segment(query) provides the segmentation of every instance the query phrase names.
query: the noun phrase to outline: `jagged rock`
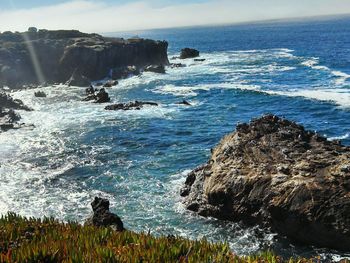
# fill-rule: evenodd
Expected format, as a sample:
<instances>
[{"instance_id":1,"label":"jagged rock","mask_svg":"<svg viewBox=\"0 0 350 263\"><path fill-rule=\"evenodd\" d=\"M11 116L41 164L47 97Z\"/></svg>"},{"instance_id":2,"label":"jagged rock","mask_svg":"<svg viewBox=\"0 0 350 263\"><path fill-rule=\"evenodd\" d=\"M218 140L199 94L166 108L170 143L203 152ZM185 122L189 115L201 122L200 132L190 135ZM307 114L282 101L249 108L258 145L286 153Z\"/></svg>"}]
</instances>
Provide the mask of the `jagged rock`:
<instances>
[{"instance_id":1,"label":"jagged rock","mask_svg":"<svg viewBox=\"0 0 350 263\"><path fill-rule=\"evenodd\" d=\"M109 94L106 92L104 88L102 88L99 90L95 90L92 85L89 89L88 87L86 90L87 97L82 100L85 101L90 101L94 100L96 104L97 103L105 103L110 102Z\"/></svg>"},{"instance_id":2,"label":"jagged rock","mask_svg":"<svg viewBox=\"0 0 350 263\"><path fill-rule=\"evenodd\" d=\"M20 119L21 118L19 114L15 113L13 109L6 110L2 108L0 108L0 131L5 131L16 128L19 128L19 125L15 122L18 122Z\"/></svg>"},{"instance_id":3,"label":"jagged rock","mask_svg":"<svg viewBox=\"0 0 350 263\"><path fill-rule=\"evenodd\" d=\"M343 146L337 142L332 142L314 132L306 131L302 126L290 121L272 115L268 115L261 118L254 120L249 124L238 124L235 132L225 136L214 150L208 163L196 169L189 174L184 187L180 194L185 197L186 207L204 216L211 216L221 219L236 221L242 221L248 224L258 224L270 227L275 231L297 241L319 246L344 250L350 248L350 171L350 147Z\"/></svg>"},{"instance_id":4,"label":"jagged rock","mask_svg":"<svg viewBox=\"0 0 350 263\"><path fill-rule=\"evenodd\" d=\"M110 102L110 99L108 94L103 87L102 89L100 89L98 93L96 95L96 103L105 103Z\"/></svg>"},{"instance_id":5,"label":"jagged rock","mask_svg":"<svg viewBox=\"0 0 350 263\"><path fill-rule=\"evenodd\" d=\"M92 95L96 92L94 91L98 91L99 90L95 89L91 84L90 87L85 89L86 93L86 95Z\"/></svg>"},{"instance_id":6,"label":"jagged rock","mask_svg":"<svg viewBox=\"0 0 350 263\"><path fill-rule=\"evenodd\" d=\"M93 210L93 214L92 217L88 218L85 223L87 225L91 225L99 227L112 227L114 230L119 231L123 231L124 229L123 223L119 216L110 212L109 209L109 201L106 199L95 197L94 201L91 204Z\"/></svg>"},{"instance_id":7,"label":"jagged rock","mask_svg":"<svg viewBox=\"0 0 350 263\"><path fill-rule=\"evenodd\" d=\"M181 59L185 59L199 57L200 53L198 50L189 48L185 48L181 50L180 60Z\"/></svg>"},{"instance_id":8,"label":"jagged rock","mask_svg":"<svg viewBox=\"0 0 350 263\"><path fill-rule=\"evenodd\" d=\"M118 81L116 80L110 80L106 82L103 86L103 87L108 88L118 85Z\"/></svg>"},{"instance_id":9,"label":"jagged rock","mask_svg":"<svg viewBox=\"0 0 350 263\"><path fill-rule=\"evenodd\" d=\"M111 73L111 78L115 80L118 79L123 79L134 76L140 75L140 70L135 66L128 66L124 67L114 68Z\"/></svg>"},{"instance_id":10,"label":"jagged rock","mask_svg":"<svg viewBox=\"0 0 350 263\"><path fill-rule=\"evenodd\" d=\"M30 111L33 109L31 109L25 105L24 105L22 101L17 99L14 99L10 96L5 93L1 92L0 93L0 103L1 107L6 108L20 110Z\"/></svg>"},{"instance_id":11,"label":"jagged rock","mask_svg":"<svg viewBox=\"0 0 350 263\"><path fill-rule=\"evenodd\" d=\"M158 106L158 104L153 102L149 102L135 101L136 102L122 103L111 105L105 107L105 110L140 110L144 105L157 106Z\"/></svg>"},{"instance_id":12,"label":"jagged rock","mask_svg":"<svg viewBox=\"0 0 350 263\"><path fill-rule=\"evenodd\" d=\"M70 78L66 83L66 85L71 86L85 87L89 87L91 85L91 81L86 77L79 73L75 70Z\"/></svg>"},{"instance_id":13,"label":"jagged rock","mask_svg":"<svg viewBox=\"0 0 350 263\"><path fill-rule=\"evenodd\" d=\"M42 98L47 97L46 93L42 91L38 91L34 93L35 98L36 97L38 97Z\"/></svg>"},{"instance_id":14,"label":"jagged rock","mask_svg":"<svg viewBox=\"0 0 350 263\"><path fill-rule=\"evenodd\" d=\"M0 33L0 86L8 86L11 88L16 88L31 84L37 85L47 81L48 84L66 82L77 69L81 76L85 76L89 80L98 80L103 79L109 75L111 69L124 68L130 65L134 65L138 68L142 68L148 65L169 65L167 54L168 43L164 41L156 41L144 39L131 39L127 40L119 38L110 38L95 34L87 34L74 30L58 30L54 31L44 30L39 30L36 32L15 33L9 32ZM27 47L29 41L35 52L40 67L36 69L33 65L30 54ZM81 86L88 86L87 81L82 85L78 83Z\"/></svg>"},{"instance_id":15,"label":"jagged rock","mask_svg":"<svg viewBox=\"0 0 350 263\"><path fill-rule=\"evenodd\" d=\"M144 71L149 72L157 73L161 74L165 74L166 73L164 65L149 65L151 66L147 66L144 70Z\"/></svg>"}]
</instances>

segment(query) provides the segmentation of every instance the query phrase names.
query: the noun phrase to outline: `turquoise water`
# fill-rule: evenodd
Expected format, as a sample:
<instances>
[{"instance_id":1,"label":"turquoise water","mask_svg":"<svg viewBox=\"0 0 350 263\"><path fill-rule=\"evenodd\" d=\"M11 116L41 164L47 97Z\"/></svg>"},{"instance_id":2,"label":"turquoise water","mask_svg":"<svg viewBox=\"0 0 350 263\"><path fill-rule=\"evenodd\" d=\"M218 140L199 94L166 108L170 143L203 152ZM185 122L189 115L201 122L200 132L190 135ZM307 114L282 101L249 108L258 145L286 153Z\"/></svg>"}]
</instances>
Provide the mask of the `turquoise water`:
<instances>
[{"instance_id":1,"label":"turquoise water","mask_svg":"<svg viewBox=\"0 0 350 263\"><path fill-rule=\"evenodd\" d=\"M28 216L53 216L63 220L77 220L82 222L90 213L89 203L97 194L111 200L112 210L121 216L127 228L137 231L150 231L154 234L173 234L193 238L203 238L229 242L233 250L240 254L252 253L269 248L285 255L310 255L321 252L331 257L348 254L292 244L285 239L258 228L248 228L242 225L203 218L185 210L178 194L188 172L208 159L210 151L224 135L234 130L237 122L245 122L264 113L274 113L299 122L309 129L315 130L331 139L342 139L344 144L350 145L350 19L345 17L324 20L300 21L278 23L263 23L246 25L159 30L140 32L130 32L114 35L146 37L169 41L169 59L178 54L180 49L187 46L197 48L201 51L205 62L182 61L188 67L168 70L166 76L149 73L121 81L119 85L108 90L113 102L126 102L132 100L150 100L160 103L159 107L146 107L140 111L116 112L104 111L104 105L97 105L80 101L84 94L83 88L58 86L43 88L48 95L47 99L33 97L34 90L17 91L14 95L36 110L32 112L22 112L23 122L35 124L35 128L27 128L0 134L0 214L12 211ZM191 107L178 105L184 98L191 103ZM181 62L176 59L170 60L176 63Z\"/></svg>"}]
</instances>

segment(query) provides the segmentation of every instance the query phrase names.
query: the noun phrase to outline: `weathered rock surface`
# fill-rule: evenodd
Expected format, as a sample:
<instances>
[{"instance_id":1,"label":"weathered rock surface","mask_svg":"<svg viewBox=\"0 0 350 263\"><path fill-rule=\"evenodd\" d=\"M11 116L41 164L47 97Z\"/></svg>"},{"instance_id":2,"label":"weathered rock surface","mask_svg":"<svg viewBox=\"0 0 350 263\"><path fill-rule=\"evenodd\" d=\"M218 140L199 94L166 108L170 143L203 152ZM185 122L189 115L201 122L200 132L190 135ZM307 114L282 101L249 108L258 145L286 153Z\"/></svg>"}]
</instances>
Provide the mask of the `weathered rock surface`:
<instances>
[{"instance_id":1,"label":"weathered rock surface","mask_svg":"<svg viewBox=\"0 0 350 263\"><path fill-rule=\"evenodd\" d=\"M181 59L185 59L199 57L200 53L198 50L189 48L185 48L181 50L180 60Z\"/></svg>"},{"instance_id":2,"label":"weathered rock surface","mask_svg":"<svg viewBox=\"0 0 350 263\"><path fill-rule=\"evenodd\" d=\"M118 71L131 65L137 68L142 68L148 65L168 65L167 51L168 43L164 41L156 41L144 39L131 39L109 38L96 34L87 34L72 30L59 30L55 31L41 30L36 31L32 30L29 32L20 33L4 32L0 34L0 86L7 86L14 88L32 84L37 85L46 82L47 84L58 83L65 83L72 77L73 73L92 81L102 79L114 73L116 79L120 77ZM33 57L35 57L37 63L33 63ZM70 82L69 85L76 85Z\"/></svg>"},{"instance_id":3,"label":"weathered rock surface","mask_svg":"<svg viewBox=\"0 0 350 263\"><path fill-rule=\"evenodd\" d=\"M151 66L147 66L144 70L146 72L151 72L155 73L164 74L166 73L164 65L149 65Z\"/></svg>"},{"instance_id":4,"label":"weathered rock surface","mask_svg":"<svg viewBox=\"0 0 350 263\"><path fill-rule=\"evenodd\" d=\"M294 240L319 246L344 250L349 250L350 246L350 147L343 146L338 142L332 142L314 132L307 131L301 126L293 122L272 115L268 115L261 118L254 120L249 124L239 124L235 132L224 137L217 147L212 151L212 155L208 163L196 169L188 175L185 185L181 193L185 198L187 208L204 216L211 216L221 219L236 221L242 221L249 224L259 224L270 227L274 230Z\"/></svg>"},{"instance_id":5,"label":"weathered rock surface","mask_svg":"<svg viewBox=\"0 0 350 263\"><path fill-rule=\"evenodd\" d=\"M134 102L122 103L111 105L105 107L105 110L139 110L144 107L143 106L147 105L152 106L158 106L158 104L154 102L148 102L136 101Z\"/></svg>"},{"instance_id":6,"label":"weathered rock surface","mask_svg":"<svg viewBox=\"0 0 350 263\"><path fill-rule=\"evenodd\" d=\"M123 231L124 229L123 223L119 216L110 212L109 209L109 201L106 199L95 197L94 201L91 204L93 210L93 214L92 217L88 218L85 223L87 225L91 225L99 227L112 227L114 230L119 231Z\"/></svg>"}]
</instances>

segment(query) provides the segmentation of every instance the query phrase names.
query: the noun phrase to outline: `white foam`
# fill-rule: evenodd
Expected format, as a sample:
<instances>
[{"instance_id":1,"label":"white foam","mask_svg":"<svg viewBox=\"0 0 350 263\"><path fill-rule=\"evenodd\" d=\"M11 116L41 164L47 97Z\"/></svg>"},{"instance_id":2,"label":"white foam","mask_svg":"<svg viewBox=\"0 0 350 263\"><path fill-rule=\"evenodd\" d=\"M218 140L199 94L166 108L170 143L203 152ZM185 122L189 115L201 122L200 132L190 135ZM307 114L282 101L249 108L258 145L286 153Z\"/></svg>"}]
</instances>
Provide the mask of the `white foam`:
<instances>
[{"instance_id":1,"label":"white foam","mask_svg":"<svg viewBox=\"0 0 350 263\"><path fill-rule=\"evenodd\" d=\"M332 137L330 137L327 139L331 141L336 140L344 140L350 137L350 133L347 133L344 135Z\"/></svg>"}]
</instances>

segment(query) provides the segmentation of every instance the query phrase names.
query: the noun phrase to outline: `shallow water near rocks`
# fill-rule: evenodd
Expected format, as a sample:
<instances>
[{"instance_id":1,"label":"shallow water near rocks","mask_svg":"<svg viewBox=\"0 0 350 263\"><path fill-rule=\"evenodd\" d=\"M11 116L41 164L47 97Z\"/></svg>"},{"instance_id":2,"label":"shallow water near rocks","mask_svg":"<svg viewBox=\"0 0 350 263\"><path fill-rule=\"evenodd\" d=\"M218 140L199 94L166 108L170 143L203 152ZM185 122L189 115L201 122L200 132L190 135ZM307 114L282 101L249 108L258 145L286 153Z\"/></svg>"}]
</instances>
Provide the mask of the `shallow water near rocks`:
<instances>
[{"instance_id":1,"label":"shallow water near rocks","mask_svg":"<svg viewBox=\"0 0 350 263\"><path fill-rule=\"evenodd\" d=\"M136 100L153 101L160 103L159 107L147 106L139 111L104 111L105 106L80 101L84 93L84 88L59 86L42 88L48 98L34 98L34 90L24 90L13 93L14 97L22 100L36 111L30 112L20 112L24 122L36 126L0 133L0 215L12 210L24 216L53 216L62 220L76 220L82 222L91 213L90 203L95 195L107 197L111 202L112 210L122 218L127 228L137 231L149 231L154 234L172 234L192 238L205 238L215 241L227 241L237 254L249 254L270 248L283 255L311 256L320 253L325 257L339 259L350 254L291 244L288 240L257 228L248 228L238 224L203 218L184 209L179 192L190 170L207 161L211 150L224 135L234 130L237 122L245 122L264 113L273 113L301 123L308 129L315 130L331 139L341 139L345 145L350 145L350 18L338 18L328 20L199 28L174 29L124 33L115 35L146 37L169 41L169 59L178 54L180 49L187 46L199 49L205 62L170 60L175 63L185 63L187 68L167 69L167 75L147 74L120 81L119 85L107 90L114 103ZM176 104L184 99L192 103L190 107Z\"/></svg>"}]
</instances>

